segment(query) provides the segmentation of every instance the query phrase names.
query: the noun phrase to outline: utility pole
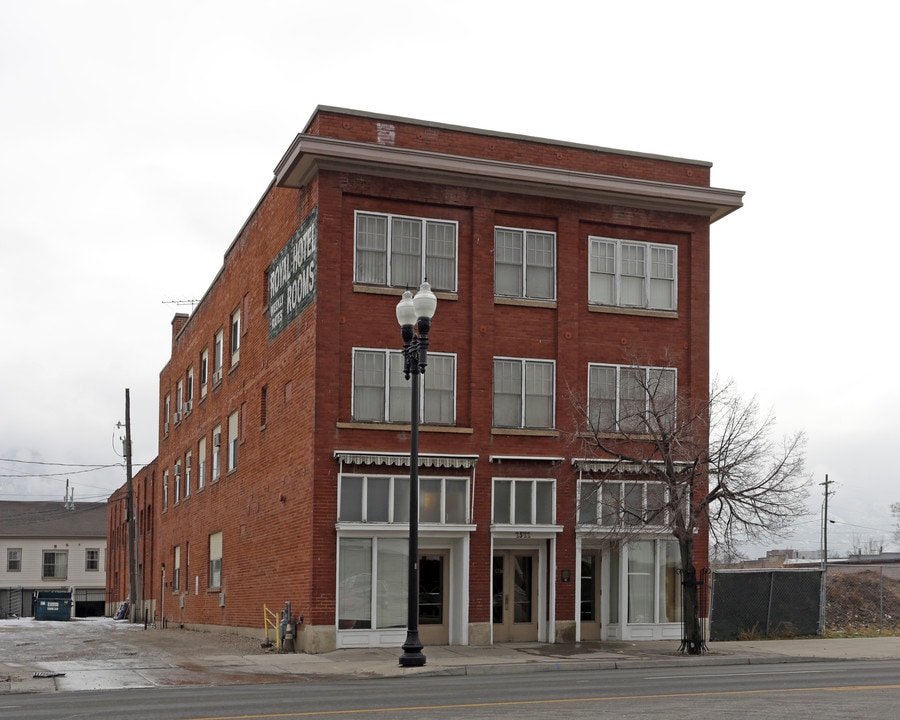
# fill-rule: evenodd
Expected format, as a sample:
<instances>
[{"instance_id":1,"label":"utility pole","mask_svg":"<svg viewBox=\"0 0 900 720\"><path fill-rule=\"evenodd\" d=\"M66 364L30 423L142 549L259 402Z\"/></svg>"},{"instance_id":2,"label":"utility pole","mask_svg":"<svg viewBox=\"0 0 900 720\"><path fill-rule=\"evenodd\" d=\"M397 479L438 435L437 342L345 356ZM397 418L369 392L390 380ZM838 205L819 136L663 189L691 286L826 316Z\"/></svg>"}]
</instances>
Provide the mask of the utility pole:
<instances>
[{"instance_id":1,"label":"utility pole","mask_svg":"<svg viewBox=\"0 0 900 720\"><path fill-rule=\"evenodd\" d=\"M125 440L124 451L126 463L126 503L128 546L130 616L130 622L134 623L136 619L137 588L136 569L136 541L133 486L132 465L132 451L130 417L130 390L125 388Z\"/></svg>"},{"instance_id":2,"label":"utility pole","mask_svg":"<svg viewBox=\"0 0 900 720\"><path fill-rule=\"evenodd\" d=\"M830 481L826 473L824 483L819 484L824 486L824 498L822 528L823 555L822 562L822 574L820 599L821 605L821 609L820 613L821 621L821 625L820 634L824 635L826 627L827 579L828 557L828 501L830 493Z\"/></svg>"}]
</instances>

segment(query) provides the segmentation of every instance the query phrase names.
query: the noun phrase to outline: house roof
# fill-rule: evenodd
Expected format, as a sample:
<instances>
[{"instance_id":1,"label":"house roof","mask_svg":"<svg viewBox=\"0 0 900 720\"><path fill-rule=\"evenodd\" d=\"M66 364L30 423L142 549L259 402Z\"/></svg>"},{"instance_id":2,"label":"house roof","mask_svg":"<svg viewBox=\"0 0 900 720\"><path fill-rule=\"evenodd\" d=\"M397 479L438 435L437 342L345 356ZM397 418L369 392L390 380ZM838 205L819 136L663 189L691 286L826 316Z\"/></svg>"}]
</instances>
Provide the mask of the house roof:
<instances>
[{"instance_id":1,"label":"house roof","mask_svg":"<svg viewBox=\"0 0 900 720\"><path fill-rule=\"evenodd\" d=\"M64 503L57 501L0 501L0 537L16 538L63 537L107 537L107 503L75 503L73 509L66 509Z\"/></svg>"}]
</instances>

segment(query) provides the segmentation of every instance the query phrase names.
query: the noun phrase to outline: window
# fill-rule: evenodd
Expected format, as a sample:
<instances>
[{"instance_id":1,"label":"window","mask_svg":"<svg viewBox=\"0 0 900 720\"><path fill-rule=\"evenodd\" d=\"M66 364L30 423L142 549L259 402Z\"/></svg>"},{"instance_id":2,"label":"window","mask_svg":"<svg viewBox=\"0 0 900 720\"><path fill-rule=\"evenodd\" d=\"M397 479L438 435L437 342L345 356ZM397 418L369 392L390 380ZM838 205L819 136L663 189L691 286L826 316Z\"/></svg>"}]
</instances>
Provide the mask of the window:
<instances>
[{"instance_id":1,"label":"window","mask_svg":"<svg viewBox=\"0 0 900 720\"><path fill-rule=\"evenodd\" d=\"M628 593L627 622L633 624L678 622L681 618L681 584L679 575L680 559L677 541L663 540L637 540L628 543L625 550L613 550L610 573L618 575L619 569L623 564L621 556L627 553L626 578ZM612 607L610 621L615 623L620 621L617 606L614 615Z\"/></svg>"},{"instance_id":2,"label":"window","mask_svg":"<svg viewBox=\"0 0 900 720\"><path fill-rule=\"evenodd\" d=\"M219 329L214 336L213 374L213 384L215 385L221 382L222 377L224 337L223 330Z\"/></svg>"},{"instance_id":3,"label":"window","mask_svg":"<svg viewBox=\"0 0 900 720\"><path fill-rule=\"evenodd\" d=\"M171 398L169 394L166 394L164 401L164 435L168 435L170 427L171 403Z\"/></svg>"},{"instance_id":4,"label":"window","mask_svg":"<svg viewBox=\"0 0 900 720\"><path fill-rule=\"evenodd\" d=\"M402 628L406 626L408 575L408 543L405 538L341 538L339 542L338 587L338 629Z\"/></svg>"},{"instance_id":5,"label":"window","mask_svg":"<svg viewBox=\"0 0 900 720\"><path fill-rule=\"evenodd\" d=\"M67 579L67 571L68 551L50 550L43 550L42 579L55 580L62 580Z\"/></svg>"},{"instance_id":6,"label":"window","mask_svg":"<svg viewBox=\"0 0 900 720\"><path fill-rule=\"evenodd\" d=\"M185 411L186 413L191 412L193 407L194 389L194 370L192 365L187 371L186 382L186 394Z\"/></svg>"},{"instance_id":7,"label":"window","mask_svg":"<svg viewBox=\"0 0 900 720\"><path fill-rule=\"evenodd\" d=\"M181 548L180 545L174 547L174 554L172 588L173 593L176 593L180 591L181 568Z\"/></svg>"},{"instance_id":8,"label":"window","mask_svg":"<svg viewBox=\"0 0 900 720\"><path fill-rule=\"evenodd\" d=\"M493 523L498 524L529 525L539 524L544 525L553 524L555 515L554 480L508 479L494 479L493 484Z\"/></svg>"},{"instance_id":9,"label":"window","mask_svg":"<svg viewBox=\"0 0 900 720\"><path fill-rule=\"evenodd\" d=\"M505 228L495 228L495 295L499 296L543 300L555 300L555 233Z\"/></svg>"},{"instance_id":10,"label":"window","mask_svg":"<svg viewBox=\"0 0 900 720\"><path fill-rule=\"evenodd\" d=\"M181 472L181 465L180 461L175 463L174 470L174 504L179 504L181 497L181 483L182 479Z\"/></svg>"},{"instance_id":11,"label":"window","mask_svg":"<svg viewBox=\"0 0 900 720\"><path fill-rule=\"evenodd\" d=\"M100 550L96 548L87 548L85 551L85 570L88 572L97 572L100 568Z\"/></svg>"},{"instance_id":12,"label":"window","mask_svg":"<svg viewBox=\"0 0 900 720\"><path fill-rule=\"evenodd\" d=\"M599 525L610 529L625 526L669 527L669 499L666 484L658 481L630 481L606 480L601 482L583 480L580 486L581 498L579 505L579 523L584 524Z\"/></svg>"},{"instance_id":13,"label":"window","mask_svg":"<svg viewBox=\"0 0 900 720\"><path fill-rule=\"evenodd\" d=\"M205 398L207 393L208 379L209 355L209 348L205 348L201 353L200 362L200 392L201 398Z\"/></svg>"},{"instance_id":14,"label":"window","mask_svg":"<svg viewBox=\"0 0 900 720\"><path fill-rule=\"evenodd\" d=\"M7 572L21 572L22 568L22 548L7 548Z\"/></svg>"},{"instance_id":15,"label":"window","mask_svg":"<svg viewBox=\"0 0 900 720\"><path fill-rule=\"evenodd\" d=\"M260 427L263 428L267 425L268 409L268 390L267 386L262 386L260 393Z\"/></svg>"},{"instance_id":16,"label":"window","mask_svg":"<svg viewBox=\"0 0 900 720\"><path fill-rule=\"evenodd\" d=\"M176 387L176 409L175 420L176 424L181 420L184 409L184 385L182 380L178 380Z\"/></svg>"},{"instance_id":17,"label":"window","mask_svg":"<svg viewBox=\"0 0 900 720\"><path fill-rule=\"evenodd\" d=\"M163 495L162 500L162 509L163 511L167 510L168 506L168 501L169 485L168 481L169 477L168 470L165 470L163 474L162 491Z\"/></svg>"},{"instance_id":18,"label":"window","mask_svg":"<svg viewBox=\"0 0 900 720\"><path fill-rule=\"evenodd\" d=\"M188 451L185 456L185 463L184 498L186 499L190 496L192 480L192 455L191 451Z\"/></svg>"},{"instance_id":19,"label":"window","mask_svg":"<svg viewBox=\"0 0 900 720\"><path fill-rule=\"evenodd\" d=\"M601 237L589 237L589 303L599 305L643 308L661 310L675 310L677 306L677 246L628 241Z\"/></svg>"},{"instance_id":20,"label":"window","mask_svg":"<svg viewBox=\"0 0 900 720\"><path fill-rule=\"evenodd\" d=\"M353 419L362 422L391 422L410 423L411 401L411 386L414 376L407 380L403 370L403 355L400 351L355 349L354 356ZM429 353L423 385L424 389L420 396L420 418L423 423L451 425L455 423L455 406L456 356L451 354Z\"/></svg>"},{"instance_id":21,"label":"window","mask_svg":"<svg viewBox=\"0 0 900 720\"><path fill-rule=\"evenodd\" d=\"M222 532L220 531L209 535L209 575L208 582L210 588L222 588L222 563L223 551Z\"/></svg>"},{"instance_id":22,"label":"window","mask_svg":"<svg viewBox=\"0 0 900 720\"><path fill-rule=\"evenodd\" d=\"M206 459L207 455L206 450L206 437L199 439L198 448L198 458L197 481L198 490L203 488L205 486L206 476Z\"/></svg>"},{"instance_id":23,"label":"window","mask_svg":"<svg viewBox=\"0 0 900 720\"><path fill-rule=\"evenodd\" d=\"M588 416L592 429L602 432L645 432L658 433L671 429L675 419L677 376L675 368L666 368L602 365L590 364L589 368L588 389Z\"/></svg>"},{"instance_id":24,"label":"window","mask_svg":"<svg viewBox=\"0 0 900 720\"><path fill-rule=\"evenodd\" d=\"M240 341L241 319L241 309L237 308L231 315L231 343L230 347L231 353L231 365L232 367L238 363L240 359Z\"/></svg>"},{"instance_id":25,"label":"window","mask_svg":"<svg viewBox=\"0 0 900 720\"><path fill-rule=\"evenodd\" d=\"M493 427L520 428L552 428L554 424L554 409L555 405L554 388L554 363L550 361L524 360L509 358L494 358L493 408Z\"/></svg>"},{"instance_id":26,"label":"window","mask_svg":"<svg viewBox=\"0 0 900 720\"><path fill-rule=\"evenodd\" d=\"M227 471L230 472L237 468L238 436L239 424L238 426L239 413L236 411L229 416L228 423L228 441L227 464Z\"/></svg>"},{"instance_id":27,"label":"window","mask_svg":"<svg viewBox=\"0 0 900 720\"><path fill-rule=\"evenodd\" d=\"M339 500L339 522L386 523L409 523L409 475L361 475L343 474L340 479ZM446 477L420 477L419 504L419 520L423 523L450 524L465 524L468 520L468 478Z\"/></svg>"},{"instance_id":28,"label":"window","mask_svg":"<svg viewBox=\"0 0 900 720\"><path fill-rule=\"evenodd\" d=\"M355 237L355 281L359 283L403 288L418 287L426 277L434 290L456 292L457 224L454 222L386 214L357 213Z\"/></svg>"},{"instance_id":29,"label":"window","mask_svg":"<svg viewBox=\"0 0 900 720\"><path fill-rule=\"evenodd\" d=\"M221 431L221 426L216 426L212 432L212 455L211 478L212 481L216 481L220 475L220 467Z\"/></svg>"}]
</instances>

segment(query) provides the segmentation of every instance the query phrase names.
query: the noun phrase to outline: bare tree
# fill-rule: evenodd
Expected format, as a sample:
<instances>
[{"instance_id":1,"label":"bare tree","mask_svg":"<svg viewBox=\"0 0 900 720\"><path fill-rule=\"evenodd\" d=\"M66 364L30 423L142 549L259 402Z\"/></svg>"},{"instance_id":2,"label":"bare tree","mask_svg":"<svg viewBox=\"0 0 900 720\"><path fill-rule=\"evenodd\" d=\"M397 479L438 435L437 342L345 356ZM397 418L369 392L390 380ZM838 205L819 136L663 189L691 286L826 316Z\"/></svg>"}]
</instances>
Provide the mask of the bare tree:
<instances>
[{"instance_id":1,"label":"bare tree","mask_svg":"<svg viewBox=\"0 0 900 720\"><path fill-rule=\"evenodd\" d=\"M891 504L891 513L896 520L896 524L893 536L893 539L898 542L900 542L900 502L896 502Z\"/></svg>"},{"instance_id":2,"label":"bare tree","mask_svg":"<svg viewBox=\"0 0 900 720\"><path fill-rule=\"evenodd\" d=\"M704 651L700 622L699 583L694 557L695 531L708 524L711 540L721 553L738 554L741 542L783 535L798 518L808 512L804 503L811 478L804 472L805 436L801 431L780 440L773 439L775 416L760 416L756 399L744 400L730 384L713 386L708 398L698 402L676 394L674 371L635 366L621 369L614 401L600 389L578 408L582 431L578 436L587 456L594 460L589 478L582 477L580 512L582 525L594 523L603 537L623 541L638 534L669 534L678 542L682 576L682 615L684 627L681 651L693 655ZM584 512L583 506L598 508L594 516Z\"/></svg>"}]
</instances>

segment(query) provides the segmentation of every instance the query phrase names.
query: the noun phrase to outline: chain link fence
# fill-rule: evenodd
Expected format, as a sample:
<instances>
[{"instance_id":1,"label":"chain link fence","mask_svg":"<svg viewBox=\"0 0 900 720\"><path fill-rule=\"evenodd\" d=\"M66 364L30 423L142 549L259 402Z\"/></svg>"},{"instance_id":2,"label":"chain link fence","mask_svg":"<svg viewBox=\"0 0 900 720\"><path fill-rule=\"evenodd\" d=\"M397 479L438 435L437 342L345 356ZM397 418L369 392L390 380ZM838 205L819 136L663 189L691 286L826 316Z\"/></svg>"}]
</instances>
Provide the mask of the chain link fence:
<instances>
[{"instance_id":1,"label":"chain link fence","mask_svg":"<svg viewBox=\"0 0 900 720\"><path fill-rule=\"evenodd\" d=\"M719 570L713 573L710 607L710 640L714 641L801 637L822 634L847 636L854 635L900 635L900 565L886 565L829 563L826 568L738 570Z\"/></svg>"}]
</instances>

